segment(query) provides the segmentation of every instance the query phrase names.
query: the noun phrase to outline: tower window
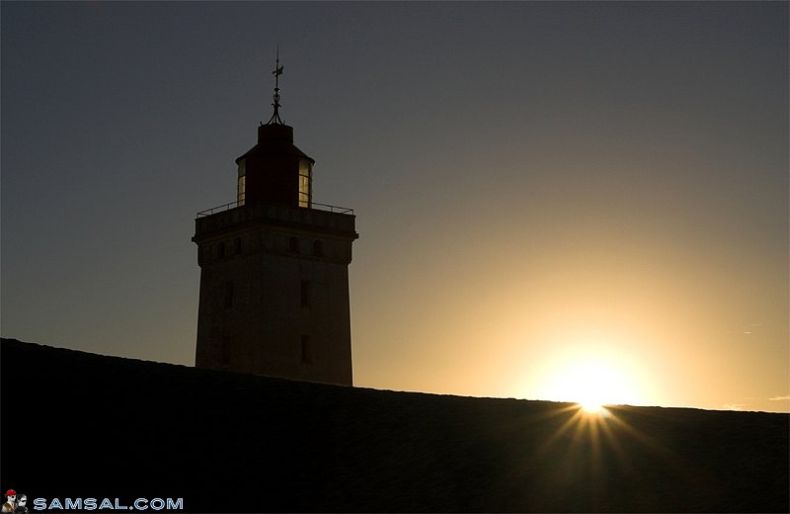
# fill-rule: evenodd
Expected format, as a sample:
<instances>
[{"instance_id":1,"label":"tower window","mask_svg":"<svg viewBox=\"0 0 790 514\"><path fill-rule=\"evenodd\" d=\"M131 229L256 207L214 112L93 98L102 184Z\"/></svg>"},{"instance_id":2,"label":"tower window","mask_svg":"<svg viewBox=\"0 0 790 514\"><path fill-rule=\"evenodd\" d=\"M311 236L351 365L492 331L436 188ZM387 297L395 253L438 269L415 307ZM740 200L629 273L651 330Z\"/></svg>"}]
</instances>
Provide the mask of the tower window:
<instances>
[{"instance_id":1,"label":"tower window","mask_svg":"<svg viewBox=\"0 0 790 514\"><path fill-rule=\"evenodd\" d=\"M323 256L323 245L322 241L317 240L313 242L313 255L315 256L319 256L319 257Z\"/></svg>"},{"instance_id":2,"label":"tower window","mask_svg":"<svg viewBox=\"0 0 790 514\"><path fill-rule=\"evenodd\" d=\"M238 178L237 201L240 206L245 204L246 192L246 176L242 176Z\"/></svg>"},{"instance_id":3,"label":"tower window","mask_svg":"<svg viewBox=\"0 0 790 514\"><path fill-rule=\"evenodd\" d=\"M227 310L233 307L234 293L234 287L233 282L228 281L225 285L224 306Z\"/></svg>"},{"instance_id":4,"label":"tower window","mask_svg":"<svg viewBox=\"0 0 790 514\"><path fill-rule=\"evenodd\" d=\"M301 353L300 359L302 364L307 364L312 363L312 357L310 337L309 335L301 335L300 347Z\"/></svg>"},{"instance_id":5,"label":"tower window","mask_svg":"<svg viewBox=\"0 0 790 514\"><path fill-rule=\"evenodd\" d=\"M217 252L219 258L224 258L225 256L225 243L221 241L218 245Z\"/></svg>"},{"instance_id":6,"label":"tower window","mask_svg":"<svg viewBox=\"0 0 790 514\"><path fill-rule=\"evenodd\" d=\"M246 189L246 159L241 159L238 163L238 176L237 199L238 205L245 205Z\"/></svg>"},{"instance_id":7,"label":"tower window","mask_svg":"<svg viewBox=\"0 0 790 514\"><path fill-rule=\"evenodd\" d=\"M221 337L220 357L220 361L222 365L229 365L231 362L231 342L230 337Z\"/></svg>"},{"instance_id":8,"label":"tower window","mask_svg":"<svg viewBox=\"0 0 790 514\"><path fill-rule=\"evenodd\" d=\"M292 236L289 240L289 251L293 253L299 253L299 242L297 238Z\"/></svg>"},{"instance_id":9,"label":"tower window","mask_svg":"<svg viewBox=\"0 0 790 514\"><path fill-rule=\"evenodd\" d=\"M301 303L301 307L306 308L311 308L311 286L310 282L306 280L302 280L300 289Z\"/></svg>"},{"instance_id":10,"label":"tower window","mask_svg":"<svg viewBox=\"0 0 790 514\"><path fill-rule=\"evenodd\" d=\"M307 159L301 159L299 163L299 196L298 203L299 207L310 208L311 206L311 192L312 170L312 165Z\"/></svg>"},{"instance_id":11,"label":"tower window","mask_svg":"<svg viewBox=\"0 0 790 514\"><path fill-rule=\"evenodd\" d=\"M238 255L242 253L242 242L241 238L235 238L234 243L234 251L236 255Z\"/></svg>"}]
</instances>

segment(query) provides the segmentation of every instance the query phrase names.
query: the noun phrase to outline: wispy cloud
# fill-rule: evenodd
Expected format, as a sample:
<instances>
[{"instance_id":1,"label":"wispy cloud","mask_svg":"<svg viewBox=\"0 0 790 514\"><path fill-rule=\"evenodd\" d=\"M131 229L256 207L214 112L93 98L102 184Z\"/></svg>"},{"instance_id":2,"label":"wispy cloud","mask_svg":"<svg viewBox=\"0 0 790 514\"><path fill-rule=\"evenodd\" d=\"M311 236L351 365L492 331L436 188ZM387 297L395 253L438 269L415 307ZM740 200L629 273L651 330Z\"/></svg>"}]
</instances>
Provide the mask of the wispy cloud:
<instances>
[{"instance_id":1,"label":"wispy cloud","mask_svg":"<svg viewBox=\"0 0 790 514\"><path fill-rule=\"evenodd\" d=\"M725 410L731 410L738 411L743 410L743 407L747 406L746 405L746 404L726 404L721 407Z\"/></svg>"},{"instance_id":2,"label":"wispy cloud","mask_svg":"<svg viewBox=\"0 0 790 514\"><path fill-rule=\"evenodd\" d=\"M784 396L778 396L769 398L769 401L786 401L790 400L790 395L786 395Z\"/></svg>"}]
</instances>

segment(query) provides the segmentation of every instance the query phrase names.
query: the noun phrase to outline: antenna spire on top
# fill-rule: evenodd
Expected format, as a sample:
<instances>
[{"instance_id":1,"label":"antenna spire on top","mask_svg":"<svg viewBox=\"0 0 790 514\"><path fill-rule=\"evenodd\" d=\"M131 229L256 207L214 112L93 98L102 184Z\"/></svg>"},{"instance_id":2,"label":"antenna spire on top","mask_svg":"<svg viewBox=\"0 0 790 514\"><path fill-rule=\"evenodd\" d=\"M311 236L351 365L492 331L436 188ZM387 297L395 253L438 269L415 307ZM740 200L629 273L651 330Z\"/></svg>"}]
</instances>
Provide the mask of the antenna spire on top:
<instances>
[{"instance_id":1,"label":"antenna spire on top","mask_svg":"<svg viewBox=\"0 0 790 514\"><path fill-rule=\"evenodd\" d=\"M280 103L280 99L279 76L283 74L283 66L280 65L279 60L279 45L277 45L276 54L276 62L275 69L272 73L275 77L275 85L273 97L274 102L272 105L274 109L273 113L267 124L284 124L279 114Z\"/></svg>"}]
</instances>

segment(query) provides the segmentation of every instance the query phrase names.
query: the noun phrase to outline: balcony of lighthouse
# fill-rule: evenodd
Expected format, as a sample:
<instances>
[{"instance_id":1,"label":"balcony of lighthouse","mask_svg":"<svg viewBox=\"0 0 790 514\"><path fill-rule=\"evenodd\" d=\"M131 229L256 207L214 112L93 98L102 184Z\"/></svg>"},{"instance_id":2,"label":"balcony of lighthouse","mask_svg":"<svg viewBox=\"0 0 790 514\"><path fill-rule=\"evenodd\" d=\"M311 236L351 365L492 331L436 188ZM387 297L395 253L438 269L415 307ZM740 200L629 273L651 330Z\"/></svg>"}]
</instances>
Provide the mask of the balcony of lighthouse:
<instances>
[{"instance_id":1,"label":"balcony of lighthouse","mask_svg":"<svg viewBox=\"0 0 790 514\"><path fill-rule=\"evenodd\" d=\"M312 202L310 207L297 207L279 204L262 203L246 204L242 200L225 204L198 212L196 216L196 234L204 235L233 226L239 226L243 224L263 222L269 224L294 227L317 228L328 231L346 234L355 233L355 220L354 209Z\"/></svg>"}]
</instances>

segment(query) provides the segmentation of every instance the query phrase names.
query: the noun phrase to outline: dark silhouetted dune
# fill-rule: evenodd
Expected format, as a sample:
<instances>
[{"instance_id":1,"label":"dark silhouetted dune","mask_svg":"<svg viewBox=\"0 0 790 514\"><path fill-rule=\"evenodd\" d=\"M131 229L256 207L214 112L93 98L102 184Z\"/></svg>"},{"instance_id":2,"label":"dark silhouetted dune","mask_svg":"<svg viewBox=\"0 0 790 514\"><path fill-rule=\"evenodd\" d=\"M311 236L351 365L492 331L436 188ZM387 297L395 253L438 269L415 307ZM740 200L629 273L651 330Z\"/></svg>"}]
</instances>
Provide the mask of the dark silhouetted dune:
<instances>
[{"instance_id":1,"label":"dark silhouetted dune","mask_svg":"<svg viewBox=\"0 0 790 514\"><path fill-rule=\"evenodd\" d=\"M94 355L3 339L0 354L2 365L2 488L14 488L30 497L119 497L128 501L138 497L183 497L187 511L365 511L369 512L454 511L645 511L788 512L789 415L644 407L619 407L598 425L582 418L568 404L504 399L484 399L383 391L298 382Z\"/></svg>"}]
</instances>

